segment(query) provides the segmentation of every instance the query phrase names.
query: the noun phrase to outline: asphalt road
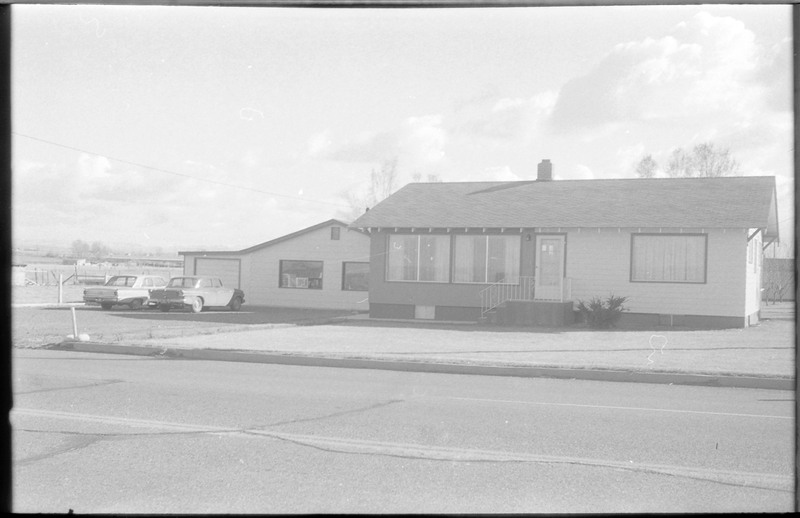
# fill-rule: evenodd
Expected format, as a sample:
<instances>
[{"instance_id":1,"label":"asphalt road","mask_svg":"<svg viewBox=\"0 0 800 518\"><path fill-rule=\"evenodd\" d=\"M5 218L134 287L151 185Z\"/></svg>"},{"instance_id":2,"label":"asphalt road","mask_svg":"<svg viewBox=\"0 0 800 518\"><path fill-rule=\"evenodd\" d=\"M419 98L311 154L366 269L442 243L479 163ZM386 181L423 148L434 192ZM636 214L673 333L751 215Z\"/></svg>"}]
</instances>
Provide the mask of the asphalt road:
<instances>
[{"instance_id":1,"label":"asphalt road","mask_svg":"<svg viewBox=\"0 0 800 518\"><path fill-rule=\"evenodd\" d=\"M559 513L792 511L794 507L794 393L782 391L450 375L177 360L40 350L14 350L13 469L14 512L139 513Z\"/></svg>"}]
</instances>

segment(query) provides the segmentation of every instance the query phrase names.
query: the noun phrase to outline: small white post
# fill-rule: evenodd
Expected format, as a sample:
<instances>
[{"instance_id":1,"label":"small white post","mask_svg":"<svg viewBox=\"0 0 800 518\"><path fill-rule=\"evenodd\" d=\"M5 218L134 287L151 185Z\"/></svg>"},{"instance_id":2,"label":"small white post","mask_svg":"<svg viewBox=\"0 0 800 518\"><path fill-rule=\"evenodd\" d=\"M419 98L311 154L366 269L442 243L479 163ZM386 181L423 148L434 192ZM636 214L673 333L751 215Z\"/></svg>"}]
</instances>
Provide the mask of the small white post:
<instances>
[{"instance_id":1,"label":"small white post","mask_svg":"<svg viewBox=\"0 0 800 518\"><path fill-rule=\"evenodd\" d=\"M62 304L63 302L63 274L59 273L58 288L58 304Z\"/></svg>"},{"instance_id":2,"label":"small white post","mask_svg":"<svg viewBox=\"0 0 800 518\"><path fill-rule=\"evenodd\" d=\"M71 310L72 317L73 331L73 336L75 340L79 340L78 330L77 326L76 313L75 307L74 306L70 308Z\"/></svg>"}]
</instances>

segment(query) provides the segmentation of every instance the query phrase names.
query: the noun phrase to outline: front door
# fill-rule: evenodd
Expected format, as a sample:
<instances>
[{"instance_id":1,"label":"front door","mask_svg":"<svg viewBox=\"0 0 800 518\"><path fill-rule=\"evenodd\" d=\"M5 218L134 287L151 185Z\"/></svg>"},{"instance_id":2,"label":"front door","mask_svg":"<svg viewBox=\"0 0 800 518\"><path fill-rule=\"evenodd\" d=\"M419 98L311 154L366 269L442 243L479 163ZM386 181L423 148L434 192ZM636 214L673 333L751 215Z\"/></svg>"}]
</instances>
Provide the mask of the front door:
<instances>
[{"instance_id":1,"label":"front door","mask_svg":"<svg viewBox=\"0 0 800 518\"><path fill-rule=\"evenodd\" d=\"M535 269L535 300L561 300L564 279L564 253L565 235L536 235Z\"/></svg>"}]
</instances>

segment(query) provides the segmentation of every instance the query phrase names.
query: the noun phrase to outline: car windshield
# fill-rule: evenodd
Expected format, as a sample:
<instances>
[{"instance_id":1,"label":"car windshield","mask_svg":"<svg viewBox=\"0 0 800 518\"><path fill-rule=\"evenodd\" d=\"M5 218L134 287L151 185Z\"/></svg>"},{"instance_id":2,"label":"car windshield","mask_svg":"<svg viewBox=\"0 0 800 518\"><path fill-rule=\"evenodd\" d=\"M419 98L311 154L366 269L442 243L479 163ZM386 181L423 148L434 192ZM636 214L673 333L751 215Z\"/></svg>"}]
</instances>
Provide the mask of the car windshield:
<instances>
[{"instance_id":1,"label":"car windshield","mask_svg":"<svg viewBox=\"0 0 800 518\"><path fill-rule=\"evenodd\" d=\"M111 286L132 287L136 280L136 276L114 276L107 281L105 285L107 286Z\"/></svg>"},{"instance_id":2,"label":"car windshield","mask_svg":"<svg viewBox=\"0 0 800 518\"><path fill-rule=\"evenodd\" d=\"M169 280L168 287L177 287L190 288L194 287L198 279L190 277L180 277L174 278Z\"/></svg>"}]
</instances>

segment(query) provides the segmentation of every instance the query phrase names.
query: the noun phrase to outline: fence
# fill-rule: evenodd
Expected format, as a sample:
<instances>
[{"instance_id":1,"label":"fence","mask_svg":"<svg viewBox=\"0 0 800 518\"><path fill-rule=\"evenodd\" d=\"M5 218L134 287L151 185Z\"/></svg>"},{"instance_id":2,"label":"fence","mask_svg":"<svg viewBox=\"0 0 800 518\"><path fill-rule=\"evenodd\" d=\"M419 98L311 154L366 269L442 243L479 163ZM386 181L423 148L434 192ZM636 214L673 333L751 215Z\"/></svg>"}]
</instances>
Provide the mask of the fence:
<instances>
[{"instance_id":1,"label":"fence","mask_svg":"<svg viewBox=\"0 0 800 518\"><path fill-rule=\"evenodd\" d=\"M20 275L20 280L14 284L29 286L57 286L61 277L63 284L81 285L104 284L108 278L117 275L158 275L167 280L171 277L181 275L183 271L181 268L112 268L106 269L94 267L79 267L50 268L28 267L24 270L24 280Z\"/></svg>"}]
</instances>

